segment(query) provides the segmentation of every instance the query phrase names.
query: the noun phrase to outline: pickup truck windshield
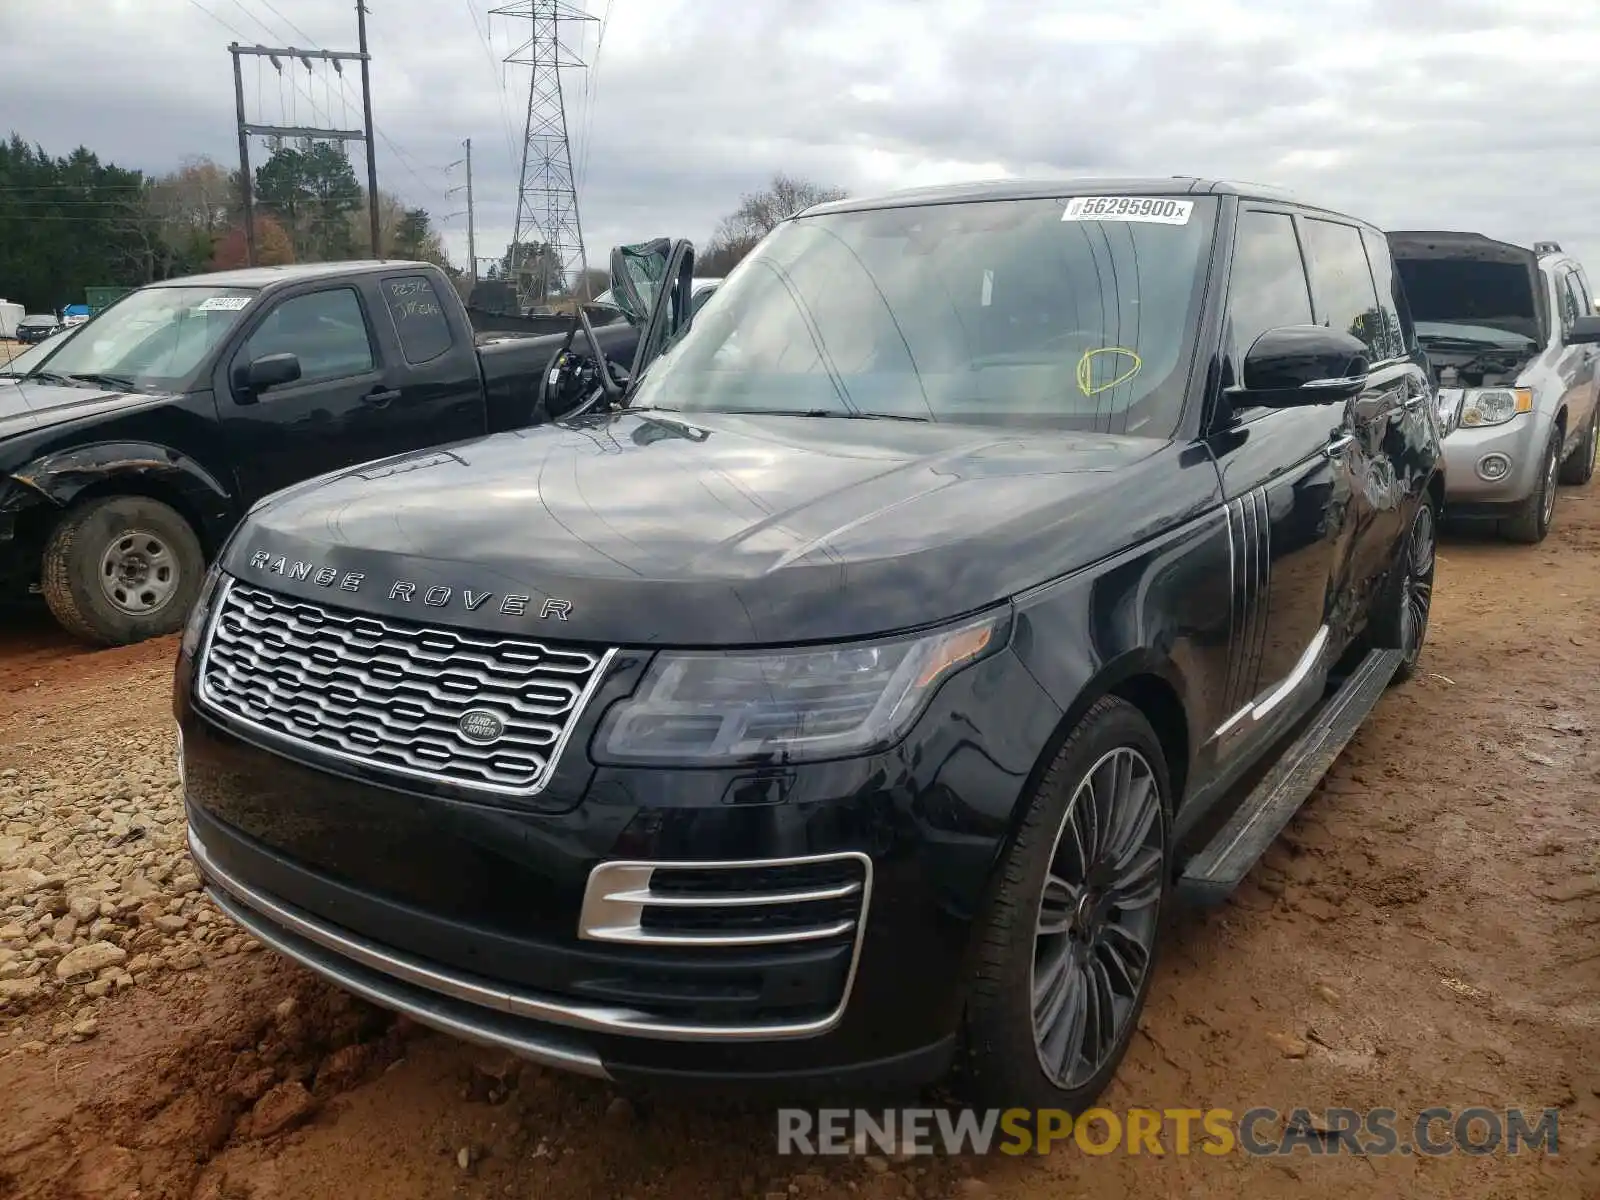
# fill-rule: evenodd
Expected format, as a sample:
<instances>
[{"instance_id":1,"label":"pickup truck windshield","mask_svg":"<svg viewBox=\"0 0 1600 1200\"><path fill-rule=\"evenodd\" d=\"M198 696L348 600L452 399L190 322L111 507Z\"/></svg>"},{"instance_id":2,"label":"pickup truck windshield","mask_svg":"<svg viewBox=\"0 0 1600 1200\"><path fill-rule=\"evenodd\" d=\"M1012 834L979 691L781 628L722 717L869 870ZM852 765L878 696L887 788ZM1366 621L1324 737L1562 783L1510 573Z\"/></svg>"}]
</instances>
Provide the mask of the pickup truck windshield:
<instances>
[{"instance_id":1,"label":"pickup truck windshield","mask_svg":"<svg viewBox=\"0 0 1600 1200\"><path fill-rule=\"evenodd\" d=\"M237 322L256 292L249 289L195 286L150 287L128 295L96 317L93 323L47 358L47 374L150 391L185 390L200 363Z\"/></svg>"},{"instance_id":2,"label":"pickup truck windshield","mask_svg":"<svg viewBox=\"0 0 1600 1200\"><path fill-rule=\"evenodd\" d=\"M732 272L680 340L648 369L635 395L635 406L689 412L742 412L919 418L925 420L1048 427L1169 438L1178 424L1217 213L1214 197L1155 204L1163 221L1138 213L1082 221L1064 199L1034 199L905 207L803 217L780 227Z\"/></svg>"}]
</instances>

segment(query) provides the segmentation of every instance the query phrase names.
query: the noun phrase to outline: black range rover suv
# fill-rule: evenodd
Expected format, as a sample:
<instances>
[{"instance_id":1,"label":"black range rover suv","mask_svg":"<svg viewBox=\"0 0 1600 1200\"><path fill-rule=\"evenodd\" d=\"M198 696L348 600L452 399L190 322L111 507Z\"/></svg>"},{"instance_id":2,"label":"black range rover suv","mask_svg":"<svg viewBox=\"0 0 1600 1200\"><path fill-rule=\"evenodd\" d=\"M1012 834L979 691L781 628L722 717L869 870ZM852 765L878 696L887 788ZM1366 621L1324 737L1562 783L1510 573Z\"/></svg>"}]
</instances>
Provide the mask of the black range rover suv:
<instances>
[{"instance_id":1,"label":"black range rover suv","mask_svg":"<svg viewBox=\"0 0 1600 1200\"><path fill-rule=\"evenodd\" d=\"M1370 225L1254 187L1176 179L967 186L820 206L780 226L694 314L691 247L678 243L661 273L616 281L654 305L632 379L588 339L551 363L589 394L563 422L368 464L280 492L254 508L219 558L182 640L175 690L193 857L215 902L264 942L367 997L458 1035L591 1075L627 1080L918 1081L963 1065L973 1094L1009 1103L1081 1107L1107 1083L1125 1049L1150 983L1159 913L1177 890L1224 896L1273 840L1390 682L1412 671L1427 627L1440 489L1439 419L1382 235Z\"/></svg>"}]
</instances>

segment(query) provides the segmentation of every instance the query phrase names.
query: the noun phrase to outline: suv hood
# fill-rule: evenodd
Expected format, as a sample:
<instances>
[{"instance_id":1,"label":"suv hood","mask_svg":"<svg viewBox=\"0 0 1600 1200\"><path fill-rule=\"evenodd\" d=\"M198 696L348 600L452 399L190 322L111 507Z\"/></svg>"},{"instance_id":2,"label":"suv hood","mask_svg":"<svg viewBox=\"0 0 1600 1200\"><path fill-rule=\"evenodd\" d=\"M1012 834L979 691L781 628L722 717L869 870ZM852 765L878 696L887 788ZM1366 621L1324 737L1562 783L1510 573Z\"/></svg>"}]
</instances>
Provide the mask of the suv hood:
<instances>
[{"instance_id":1,"label":"suv hood","mask_svg":"<svg viewBox=\"0 0 1600 1200\"><path fill-rule=\"evenodd\" d=\"M1084 434L1012 433L962 426L874 420L695 414L694 422L626 411L565 426L542 426L365 465L280 492L248 515L223 560L228 573L268 588L378 615L616 645L746 645L845 639L930 624L967 613L1114 552L1142 533L1136 514L1179 473L1159 440Z\"/></svg>"},{"instance_id":2,"label":"suv hood","mask_svg":"<svg viewBox=\"0 0 1600 1200\"><path fill-rule=\"evenodd\" d=\"M1448 232L1392 232L1387 237L1414 321L1483 326L1532 338L1541 347L1547 343L1548 327L1544 288L1535 252L1474 233Z\"/></svg>"}]
</instances>

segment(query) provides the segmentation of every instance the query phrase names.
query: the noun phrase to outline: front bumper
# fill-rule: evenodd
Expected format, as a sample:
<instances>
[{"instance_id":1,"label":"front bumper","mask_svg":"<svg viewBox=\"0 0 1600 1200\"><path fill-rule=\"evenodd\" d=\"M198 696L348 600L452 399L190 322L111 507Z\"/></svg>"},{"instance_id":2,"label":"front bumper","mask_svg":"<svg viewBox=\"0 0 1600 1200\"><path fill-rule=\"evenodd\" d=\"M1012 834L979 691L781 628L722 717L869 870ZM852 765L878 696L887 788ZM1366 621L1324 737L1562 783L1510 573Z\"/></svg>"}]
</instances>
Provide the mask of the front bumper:
<instances>
[{"instance_id":1,"label":"front bumper","mask_svg":"<svg viewBox=\"0 0 1600 1200\"><path fill-rule=\"evenodd\" d=\"M755 781L745 772L596 770L582 750L605 703L591 705L557 772L572 801L535 810L394 790L271 750L190 703L192 663L179 663L176 698L192 857L218 907L262 941L354 993L470 1041L493 1045L551 1066L615 1079L897 1086L937 1079L951 1063L979 917L1017 798L1054 721L1053 708L1008 651L951 678L901 748L875 757L789 768ZM621 860L661 863L681 878L691 862L705 880L767 869L771 859L856 869L863 887L840 900L838 932L791 943L670 947L578 937L596 867Z\"/></svg>"},{"instance_id":2,"label":"front bumper","mask_svg":"<svg viewBox=\"0 0 1600 1200\"><path fill-rule=\"evenodd\" d=\"M1538 488L1540 476L1541 457L1551 430L1551 419L1537 411L1519 415L1503 425L1486 427L1459 427L1443 440L1447 484L1446 503L1457 515L1469 515L1473 506L1508 507L1522 502ZM1484 460L1495 454L1509 460L1509 468L1500 478L1485 478Z\"/></svg>"}]
</instances>

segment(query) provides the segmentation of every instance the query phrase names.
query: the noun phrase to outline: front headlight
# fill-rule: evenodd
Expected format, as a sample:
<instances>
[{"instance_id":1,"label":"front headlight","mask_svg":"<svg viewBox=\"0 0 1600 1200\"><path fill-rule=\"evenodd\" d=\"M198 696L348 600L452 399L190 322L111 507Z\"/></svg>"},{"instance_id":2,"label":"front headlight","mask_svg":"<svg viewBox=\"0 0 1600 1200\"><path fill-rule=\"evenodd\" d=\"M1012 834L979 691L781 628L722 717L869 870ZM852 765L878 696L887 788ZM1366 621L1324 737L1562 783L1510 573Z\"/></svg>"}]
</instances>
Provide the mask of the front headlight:
<instances>
[{"instance_id":1,"label":"front headlight","mask_svg":"<svg viewBox=\"0 0 1600 1200\"><path fill-rule=\"evenodd\" d=\"M760 651L660 652L633 696L614 705L604 717L593 744L595 761L613 765L709 766L752 761L786 763L862 754L890 746L905 734L940 684L955 671L1003 647L1008 626L1008 610L922 635L824 648Z\"/></svg>"},{"instance_id":2,"label":"front headlight","mask_svg":"<svg viewBox=\"0 0 1600 1200\"><path fill-rule=\"evenodd\" d=\"M1529 388L1495 388L1491 389L1471 389L1467 391L1462 410L1461 423L1462 427L1477 427L1504 424L1517 415L1532 411L1532 394Z\"/></svg>"},{"instance_id":3,"label":"front headlight","mask_svg":"<svg viewBox=\"0 0 1600 1200\"><path fill-rule=\"evenodd\" d=\"M208 622L222 576L220 565L221 559L220 553L217 559L207 573L199 593L187 617L180 643L180 654L186 657L194 655L198 649Z\"/></svg>"}]
</instances>

